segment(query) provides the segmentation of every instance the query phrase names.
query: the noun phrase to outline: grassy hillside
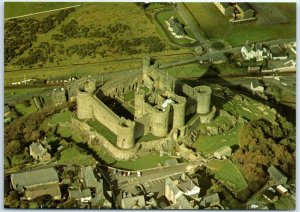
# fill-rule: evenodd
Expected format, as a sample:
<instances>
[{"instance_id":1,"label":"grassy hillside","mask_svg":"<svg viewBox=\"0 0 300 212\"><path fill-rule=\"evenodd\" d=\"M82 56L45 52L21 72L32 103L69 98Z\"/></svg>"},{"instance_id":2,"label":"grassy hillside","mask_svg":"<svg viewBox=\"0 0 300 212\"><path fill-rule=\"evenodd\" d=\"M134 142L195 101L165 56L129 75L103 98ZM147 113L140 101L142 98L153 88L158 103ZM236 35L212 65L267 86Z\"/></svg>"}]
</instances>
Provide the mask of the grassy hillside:
<instances>
[{"instance_id":1,"label":"grassy hillside","mask_svg":"<svg viewBox=\"0 0 300 212\"><path fill-rule=\"evenodd\" d=\"M33 13L43 12L45 11L57 9L81 4L85 4L84 3L78 2L5 2L4 5L4 19L8 18L25 15Z\"/></svg>"},{"instance_id":2,"label":"grassy hillside","mask_svg":"<svg viewBox=\"0 0 300 212\"><path fill-rule=\"evenodd\" d=\"M29 77L51 77L74 74L79 76L127 69L135 67L141 66L141 60L144 55L149 55L153 56L174 54L191 51L189 50L172 50L169 44L169 41L159 34L155 25L148 19L143 10L134 3L87 3L75 8L61 19L61 13L65 10L54 12L48 14L36 15L29 18L22 18L15 20L5 21L5 84L17 81L25 74ZM42 3L30 3L31 8L48 7ZM23 7L23 4L16 3L6 7L8 12L10 8L16 8ZM136 58L133 62L129 60ZM82 67L77 66L84 63ZM53 24L50 20L55 20ZM25 9L30 6L24 6ZM53 5L49 3L54 8L55 4Z\"/></svg>"}]
</instances>

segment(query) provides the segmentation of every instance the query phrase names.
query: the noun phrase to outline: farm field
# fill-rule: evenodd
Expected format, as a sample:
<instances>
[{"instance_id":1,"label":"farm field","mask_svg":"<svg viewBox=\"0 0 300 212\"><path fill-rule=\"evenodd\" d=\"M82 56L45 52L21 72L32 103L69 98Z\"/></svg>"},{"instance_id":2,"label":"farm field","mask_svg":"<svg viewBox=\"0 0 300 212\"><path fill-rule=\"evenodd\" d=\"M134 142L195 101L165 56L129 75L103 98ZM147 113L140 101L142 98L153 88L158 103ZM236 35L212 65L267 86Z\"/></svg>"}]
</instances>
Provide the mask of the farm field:
<instances>
[{"instance_id":1,"label":"farm field","mask_svg":"<svg viewBox=\"0 0 300 212\"><path fill-rule=\"evenodd\" d=\"M226 186L231 189L235 192L239 192L247 188L249 186L248 185L243 176L238 169L231 160L211 160L208 162L208 166L215 174L215 178L223 182L225 186Z\"/></svg>"},{"instance_id":2,"label":"farm field","mask_svg":"<svg viewBox=\"0 0 300 212\"><path fill-rule=\"evenodd\" d=\"M252 42L275 39L279 38L292 38L296 36L296 30L295 26L296 20L295 18L296 10L295 4L275 4L288 18L289 22L285 24L276 25L268 24L270 25L255 23L257 22L238 24L235 25L230 23L228 18L223 16L223 14L217 9L213 3L186 3L187 8L191 11L194 16L209 39L222 39L227 41L233 46L237 46L245 44L245 40Z\"/></svg>"},{"instance_id":3,"label":"farm field","mask_svg":"<svg viewBox=\"0 0 300 212\"><path fill-rule=\"evenodd\" d=\"M199 136L196 142L194 142L193 147L195 147L197 151L199 151L206 155L208 155L212 154L217 150L224 146L231 146L238 145L239 143L239 131L243 125L241 124L237 124L236 126L229 130L221 134L216 135L212 136Z\"/></svg>"}]
</instances>

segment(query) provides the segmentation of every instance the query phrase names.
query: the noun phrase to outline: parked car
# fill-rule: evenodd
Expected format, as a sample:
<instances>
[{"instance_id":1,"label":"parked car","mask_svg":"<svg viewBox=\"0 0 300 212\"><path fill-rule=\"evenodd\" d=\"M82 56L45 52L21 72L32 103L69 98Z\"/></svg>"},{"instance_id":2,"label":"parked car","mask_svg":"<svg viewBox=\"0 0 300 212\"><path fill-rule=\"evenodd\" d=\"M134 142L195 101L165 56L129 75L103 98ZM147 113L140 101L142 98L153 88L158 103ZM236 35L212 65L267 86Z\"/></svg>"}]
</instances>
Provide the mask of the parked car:
<instances>
[{"instance_id":1,"label":"parked car","mask_svg":"<svg viewBox=\"0 0 300 212\"><path fill-rule=\"evenodd\" d=\"M140 177L141 175L141 171L137 171L137 177Z\"/></svg>"}]
</instances>

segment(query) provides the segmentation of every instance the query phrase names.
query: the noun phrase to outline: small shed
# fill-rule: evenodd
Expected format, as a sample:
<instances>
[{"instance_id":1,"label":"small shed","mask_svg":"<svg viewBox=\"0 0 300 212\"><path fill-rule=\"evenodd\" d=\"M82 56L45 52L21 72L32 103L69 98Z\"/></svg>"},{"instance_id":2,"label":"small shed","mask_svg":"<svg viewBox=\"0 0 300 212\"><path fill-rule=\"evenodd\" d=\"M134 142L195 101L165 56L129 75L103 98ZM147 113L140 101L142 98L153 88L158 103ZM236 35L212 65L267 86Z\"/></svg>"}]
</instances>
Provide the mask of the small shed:
<instances>
[{"instance_id":1,"label":"small shed","mask_svg":"<svg viewBox=\"0 0 300 212\"><path fill-rule=\"evenodd\" d=\"M224 146L220 148L214 152L214 156L218 159L226 159L226 157L230 157L232 153L232 149L228 146Z\"/></svg>"},{"instance_id":2,"label":"small shed","mask_svg":"<svg viewBox=\"0 0 300 212\"><path fill-rule=\"evenodd\" d=\"M252 82L251 80L250 86L251 90L255 92L259 92L263 93L264 91L264 87L262 83L261 83L257 80L253 80Z\"/></svg>"},{"instance_id":3,"label":"small shed","mask_svg":"<svg viewBox=\"0 0 300 212\"><path fill-rule=\"evenodd\" d=\"M255 14L255 12L251 7L249 3L242 2L238 2L237 4L236 2L236 9L238 10L240 18L242 19L246 19L253 18Z\"/></svg>"},{"instance_id":4,"label":"small shed","mask_svg":"<svg viewBox=\"0 0 300 212\"><path fill-rule=\"evenodd\" d=\"M287 180L287 177L278 169L274 166L270 166L267 171L269 171L267 172L271 175L270 176L278 185L283 184L283 185L286 184Z\"/></svg>"},{"instance_id":5,"label":"small shed","mask_svg":"<svg viewBox=\"0 0 300 212\"><path fill-rule=\"evenodd\" d=\"M234 12L234 8L235 9L233 5L231 3L227 2L214 2L215 5L224 16L232 16Z\"/></svg>"},{"instance_id":6,"label":"small shed","mask_svg":"<svg viewBox=\"0 0 300 212\"><path fill-rule=\"evenodd\" d=\"M29 148L30 152L30 154L35 160L42 161L47 161L51 159L51 155L48 153L47 149L43 147L40 143L32 143Z\"/></svg>"}]
</instances>

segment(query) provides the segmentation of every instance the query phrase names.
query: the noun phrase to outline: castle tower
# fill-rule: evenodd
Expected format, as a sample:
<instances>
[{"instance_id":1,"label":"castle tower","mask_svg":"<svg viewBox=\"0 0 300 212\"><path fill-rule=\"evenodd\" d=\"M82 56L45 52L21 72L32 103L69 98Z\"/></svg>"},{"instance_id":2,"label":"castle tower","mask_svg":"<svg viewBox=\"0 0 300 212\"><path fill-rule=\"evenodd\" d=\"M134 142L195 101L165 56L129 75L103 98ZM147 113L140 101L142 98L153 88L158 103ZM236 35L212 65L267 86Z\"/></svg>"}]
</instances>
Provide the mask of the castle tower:
<instances>
[{"instance_id":1,"label":"castle tower","mask_svg":"<svg viewBox=\"0 0 300 212\"><path fill-rule=\"evenodd\" d=\"M128 120L123 117L122 116L118 124L118 129L117 142L117 146L122 149L129 149L135 146L135 138L134 134L135 130L135 122Z\"/></svg>"},{"instance_id":2,"label":"castle tower","mask_svg":"<svg viewBox=\"0 0 300 212\"><path fill-rule=\"evenodd\" d=\"M78 90L77 93L77 117L80 119L89 119L93 118L93 116L92 97L86 92Z\"/></svg>"},{"instance_id":3,"label":"castle tower","mask_svg":"<svg viewBox=\"0 0 300 212\"><path fill-rule=\"evenodd\" d=\"M136 91L135 96L135 118L139 118L143 116L144 114L144 107L145 91L143 89L139 89L139 87Z\"/></svg>"},{"instance_id":4,"label":"castle tower","mask_svg":"<svg viewBox=\"0 0 300 212\"><path fill-rule=\"evenodd\" d=\"M152 134L159 137L163 137L167 135L168 133L169 120L170 110L170 105L167 105L167 107L163 108L159 106L156 106L152 108L152 111L150 115L150 122L152 130L151 131Z\"/></svg>"},{"instance_id":5,"label":"castle tower","mask_svg":"<svg viewBox=\"0 0 300 212\"><path fill-rule=\"evenodd\" d=\"M151 62L151 58L147 56L143 58L143 74L147 74L150 69Z\"/></svg>"},{"instance_id":6,"label":"castle tower","mask_svg":"<svg viewBox=\"0 0 300 212\"><path fill-rule=\"evenodd\" d=\"M212 92L211 87L207 86L198 86L194 88L195 93L196 97L197 105L197 113L200 114L207 114L210 110L211 98L211 94Z\"/></svg>"},{"instance_id":7,"label":"castle tower","mask_svg":"<svg viewBox=\"0 0 300 212\"><path fill-rule=\"evenodd\" d=\"M174 129L179 128L185 125L185 116L186 104L186 100L185 98L180 96L176 96L176 100L175 98L176 103L174 104L172 104L173 110L173 123L172 128Z\"/></svg>"},{"instance_id":8,"label":"castle tower","mask_svg":"<svg viewBox=\"0 0 300 212\"><path fill-rule=\"evenodd\" d=\"M93 80L88 80L87 84L85 86L85 91L88 93L93 94L96 90L96 82Z\"/></svg>"}]
</instances>

